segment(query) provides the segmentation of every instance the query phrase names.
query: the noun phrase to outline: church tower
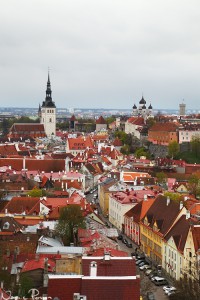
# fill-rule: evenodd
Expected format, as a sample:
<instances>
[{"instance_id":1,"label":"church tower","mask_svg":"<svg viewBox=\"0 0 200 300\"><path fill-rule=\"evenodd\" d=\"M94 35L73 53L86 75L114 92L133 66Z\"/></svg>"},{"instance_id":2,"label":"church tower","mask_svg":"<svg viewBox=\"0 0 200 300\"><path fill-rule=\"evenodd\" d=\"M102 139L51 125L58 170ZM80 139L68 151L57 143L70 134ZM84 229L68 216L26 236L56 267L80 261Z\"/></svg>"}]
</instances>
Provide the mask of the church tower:
<instances>
[{"instance_id":1,"label":"church tower","mask_svg":"<svg viewBox=\"0 0 200 300\"><path fill-rule=\"evenodd\" d=\"M56 132L56 108L55 104L52 100L52 98L51 94L52 94L51 88L50 77L48 72L48 77L46 93L45 102L44 100L40 109L40 123L45 125L44 126L45 132L48 138L49 137L55 136Z\"/></svg>"}]
</instances>

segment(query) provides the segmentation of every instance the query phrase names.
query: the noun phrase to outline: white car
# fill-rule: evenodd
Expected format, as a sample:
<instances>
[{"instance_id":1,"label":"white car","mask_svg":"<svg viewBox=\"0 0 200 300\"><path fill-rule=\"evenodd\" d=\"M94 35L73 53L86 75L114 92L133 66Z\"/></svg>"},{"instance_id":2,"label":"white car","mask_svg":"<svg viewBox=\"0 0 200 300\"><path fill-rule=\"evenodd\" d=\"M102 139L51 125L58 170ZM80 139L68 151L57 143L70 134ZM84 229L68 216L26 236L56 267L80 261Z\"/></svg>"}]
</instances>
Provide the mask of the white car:
<instances>
[{"instance_id":1,"label":"white car","mask_svg":"<svg viewBox=\"0 0 200 300\"><path fill-rule=\"evenodd\" d=\"M145 264L141 266L138 268L141 270L147 269L145 268L150 266L146 264Z\"/></svg>"},{"instance_id":2,"label":"white car","mask_svg":"<svg viewBox=\"0 0 200 300\"><path fill-rule=\"evenodd\" d=\"M172 291L176 291L176 288L172 286L168 285L166 286L164 286L163 289L166 295L167 293L168 295L168 292Z\"/></svg>"},{"instance_id":3,"label":"white car","mask_svg":"<svg viewBox=\"0 0 200 300\"><path fill-rule=\"evenodd\" d=\"M171 289L165 290L165 294L169 296L169 295L174 293L175 291L176 293L176 288L174 287L169 288Z\"/></svg>"}]
</instances>

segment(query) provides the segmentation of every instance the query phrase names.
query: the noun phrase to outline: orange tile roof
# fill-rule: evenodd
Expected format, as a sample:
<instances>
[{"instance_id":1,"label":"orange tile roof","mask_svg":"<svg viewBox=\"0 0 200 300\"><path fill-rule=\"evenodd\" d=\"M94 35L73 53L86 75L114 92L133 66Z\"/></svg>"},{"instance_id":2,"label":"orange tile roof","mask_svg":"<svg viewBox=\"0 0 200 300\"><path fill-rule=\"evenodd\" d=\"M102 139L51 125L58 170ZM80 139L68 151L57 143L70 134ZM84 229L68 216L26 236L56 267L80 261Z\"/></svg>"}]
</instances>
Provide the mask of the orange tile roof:
<instances>
[{"instance_id":1,"label":"orange tile roof","mask_svg":"<svg viewBox=\"0 0 200 300\"><path fill-rule=\"evenodd\" d=\"M72 138L68 138L69 149L72 150L83 150L87 148L87 147L89 148L93 148L93 143L90 137L89 136L85 138L85 137Z\"/></svg>"},{"instance_id":2,"label":"orange tile roof","mask_svg":"<svg viewBox=\"0 0 200 300\"><path fill-rule=\"evenodd\" d=\"M124 182L131 182L135 180L136 178L141 177L146 177L150 178L151 177L148 173L140 172L124 172L123 174L123 178Z\"/></svg>"}]
</instances>

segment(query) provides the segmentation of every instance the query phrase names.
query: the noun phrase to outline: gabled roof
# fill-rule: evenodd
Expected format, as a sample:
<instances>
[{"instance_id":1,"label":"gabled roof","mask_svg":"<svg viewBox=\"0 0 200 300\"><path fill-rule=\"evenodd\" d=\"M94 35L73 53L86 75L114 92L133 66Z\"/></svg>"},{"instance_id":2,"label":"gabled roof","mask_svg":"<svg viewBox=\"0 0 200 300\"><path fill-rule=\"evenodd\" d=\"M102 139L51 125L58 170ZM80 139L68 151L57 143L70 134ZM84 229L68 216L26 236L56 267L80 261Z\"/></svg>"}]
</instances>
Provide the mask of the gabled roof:
<instances>
[{"instance_id":1,"label":"gabled roof","mask_svg":"<svg viewBox=\"0 0 200 300\"><path fill-rule=\"evenodd\" d=\"M165 240L168 241L171 237L173 238L176 245L178 251L183 252L187 238L190 227L190 220L188 219L186 219L186 215L182 215L179 220L178 220L167 234L165 237Z\"/></svg>"},{"instance_id":2,"label":"gabled roof","mask_svg":"<svg viewBox=\"0 0 200 300\"><path fill-rule=\"evenodd\" d=\"M198 224L197 226L193 226L192 231L193 238L194 242L195 250L196 252L199 251L200 247L200 227Z\"/></svg>"},{"instance_id":3,"label":"gabled roof","mask_svg":"<svg viewBox=\"0 0 200 300\"><path fill-rule=\"evenodd\" d=\"M87 137L68 138L68 143L70 151L71 150L85 150L87 148L93 148L93 143L90 137L91 136L87 136Z\"/></svg>"},{"instance_id":4,"label":"gabled roof","mask_svg":"<svg viewBox=\"0 0 200 300\"><path fill-rule=\"evenodd\" d=\"M105 120L101 115L99 118L99 119L96 120L96 124L107 124Z\"/></svg>"},{"instance_id":5,"label":"gabled roof","mask_svg":"<svg viewBox=\"0 0 200 300\"><path fill-rule=\"evenodd\" d=\"M144 123L144 118L142 117L132 117L128 119L127 122L135 125L142 126L146 123Z\"/></svg>"},{"instance_id":6,"label":"gabled roof","mask_svg":"<svg viewBox=\"0 0 200 300\"><path fill-rule=\"evenodd\" d=\"M24 265L21 271L22 273L38 269L45 269L45 258L43 257L41 257L37 259L27 260ZM55 266L55 261L51 260L53 259L48 259L48 271L51 272L54 270Z\"/></svg>"},{"instance_id":7,"label":"gabled roof","mask_svg":"<svg viewBox=\"0 0 200 300\"><path fill-rule=\"evenodd\" d=\"M0 145L0 156L3 156L1 157L5 156L5 157L9 156L14 155L18 156L18 152L16 148L15 144L2 144L4 145Z\"/></svg>"},{"instance_id":8,"label":"gabled roof","mask_svg":"<svg viewBox=\"0 0 200 300\"><path fill-rule=\"evenodd\" d=\"M161 131L174 132L176 132L178 128L178 124L177 124L173 122L165 122L167 123L157 122L159 123L155 123L149 130L150 131L159 131L157 132Z\"/></svg>"},{"instance_id":9,"label":"gabled roof","mask_svg":"<svg viewBox=\"0 0 200 300\"><path fill-rule=\"evenodd\" d=\"M179 203L176 202L171 200L167 200L167 197L160 195L158 195L154 202L149 209L146 214L146 216L148 220L149 226L153 228L154 224L156 224L158 228L160 234L165 235L168 231L172 225L175 220L178 216L180 212L180 207ZM144 217L143 220L141 221L144 221Z\"/></svg>"},{"instance_id":10,"label":"gabled roof","mask_svg":"<svg viewBox=\"0 0 200 300\"><path fill-rule=\"evenodd\" d=\"M7 212L13 214L21 214L25 212L28 214L36 204L40 202L40 198L38 197L13 197L7 204L4 208L4 213L7 208Z\"/></svg>"},{"instance_id":11,"label":"gabled roof","mask_svg":"<svg viewBox=\"0 0 200 300\"><path fill-rule=\"evenodd\" d=\"M139 223L142 218L144 217L148 210L151 206L155 200L155 198L151 198L145 201L144 200L138 203L125 214L125 218L127 216L129 218L133 217L133 222L135 222Z\"/></svg>"}]
</instances>

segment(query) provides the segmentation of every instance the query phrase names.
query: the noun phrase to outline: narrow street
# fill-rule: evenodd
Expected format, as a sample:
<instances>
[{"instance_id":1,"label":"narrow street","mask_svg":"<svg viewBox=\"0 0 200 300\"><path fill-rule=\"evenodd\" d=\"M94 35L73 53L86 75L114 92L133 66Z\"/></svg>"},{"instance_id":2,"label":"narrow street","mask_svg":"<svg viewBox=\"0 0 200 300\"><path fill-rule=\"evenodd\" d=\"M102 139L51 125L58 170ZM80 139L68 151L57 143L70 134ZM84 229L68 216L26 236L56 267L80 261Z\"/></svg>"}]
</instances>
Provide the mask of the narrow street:
<instances>
[{"instance_id":1,"label":"narrow street","mask_svg":"<svg viewBox=\"0 0 200 300\"><path fill-rule=\"evenodd\" d=\"M144 274L145 273L138 268L140 267L136 267L137 271L137 274L140 275L141 281L141 295L143 296L143 300L147 300L146 295L147 291L151 291L154 293L155 299L156 300L165 300L170 299L165 294L162 286L158 286L154 285L150 279ZM124 235L123 235L126 239L128 242L132 244L132 248L127 247L121 240L117 240L119 247L119 249L126 252L131 256L131 253L135 251L135 250L138 246L134 244L131 240ZM95 201L94 198L94 193L98 193L96 191L95 192L90 194L86 195L87 201L91 203L94 201L98 208L98 211L99 215L104 222L109 224L109 220L102 215L100 207L98 201L98 197ZM110 225L111 227L113 226L111 225Z\"/></svg>"}]
</instances>

